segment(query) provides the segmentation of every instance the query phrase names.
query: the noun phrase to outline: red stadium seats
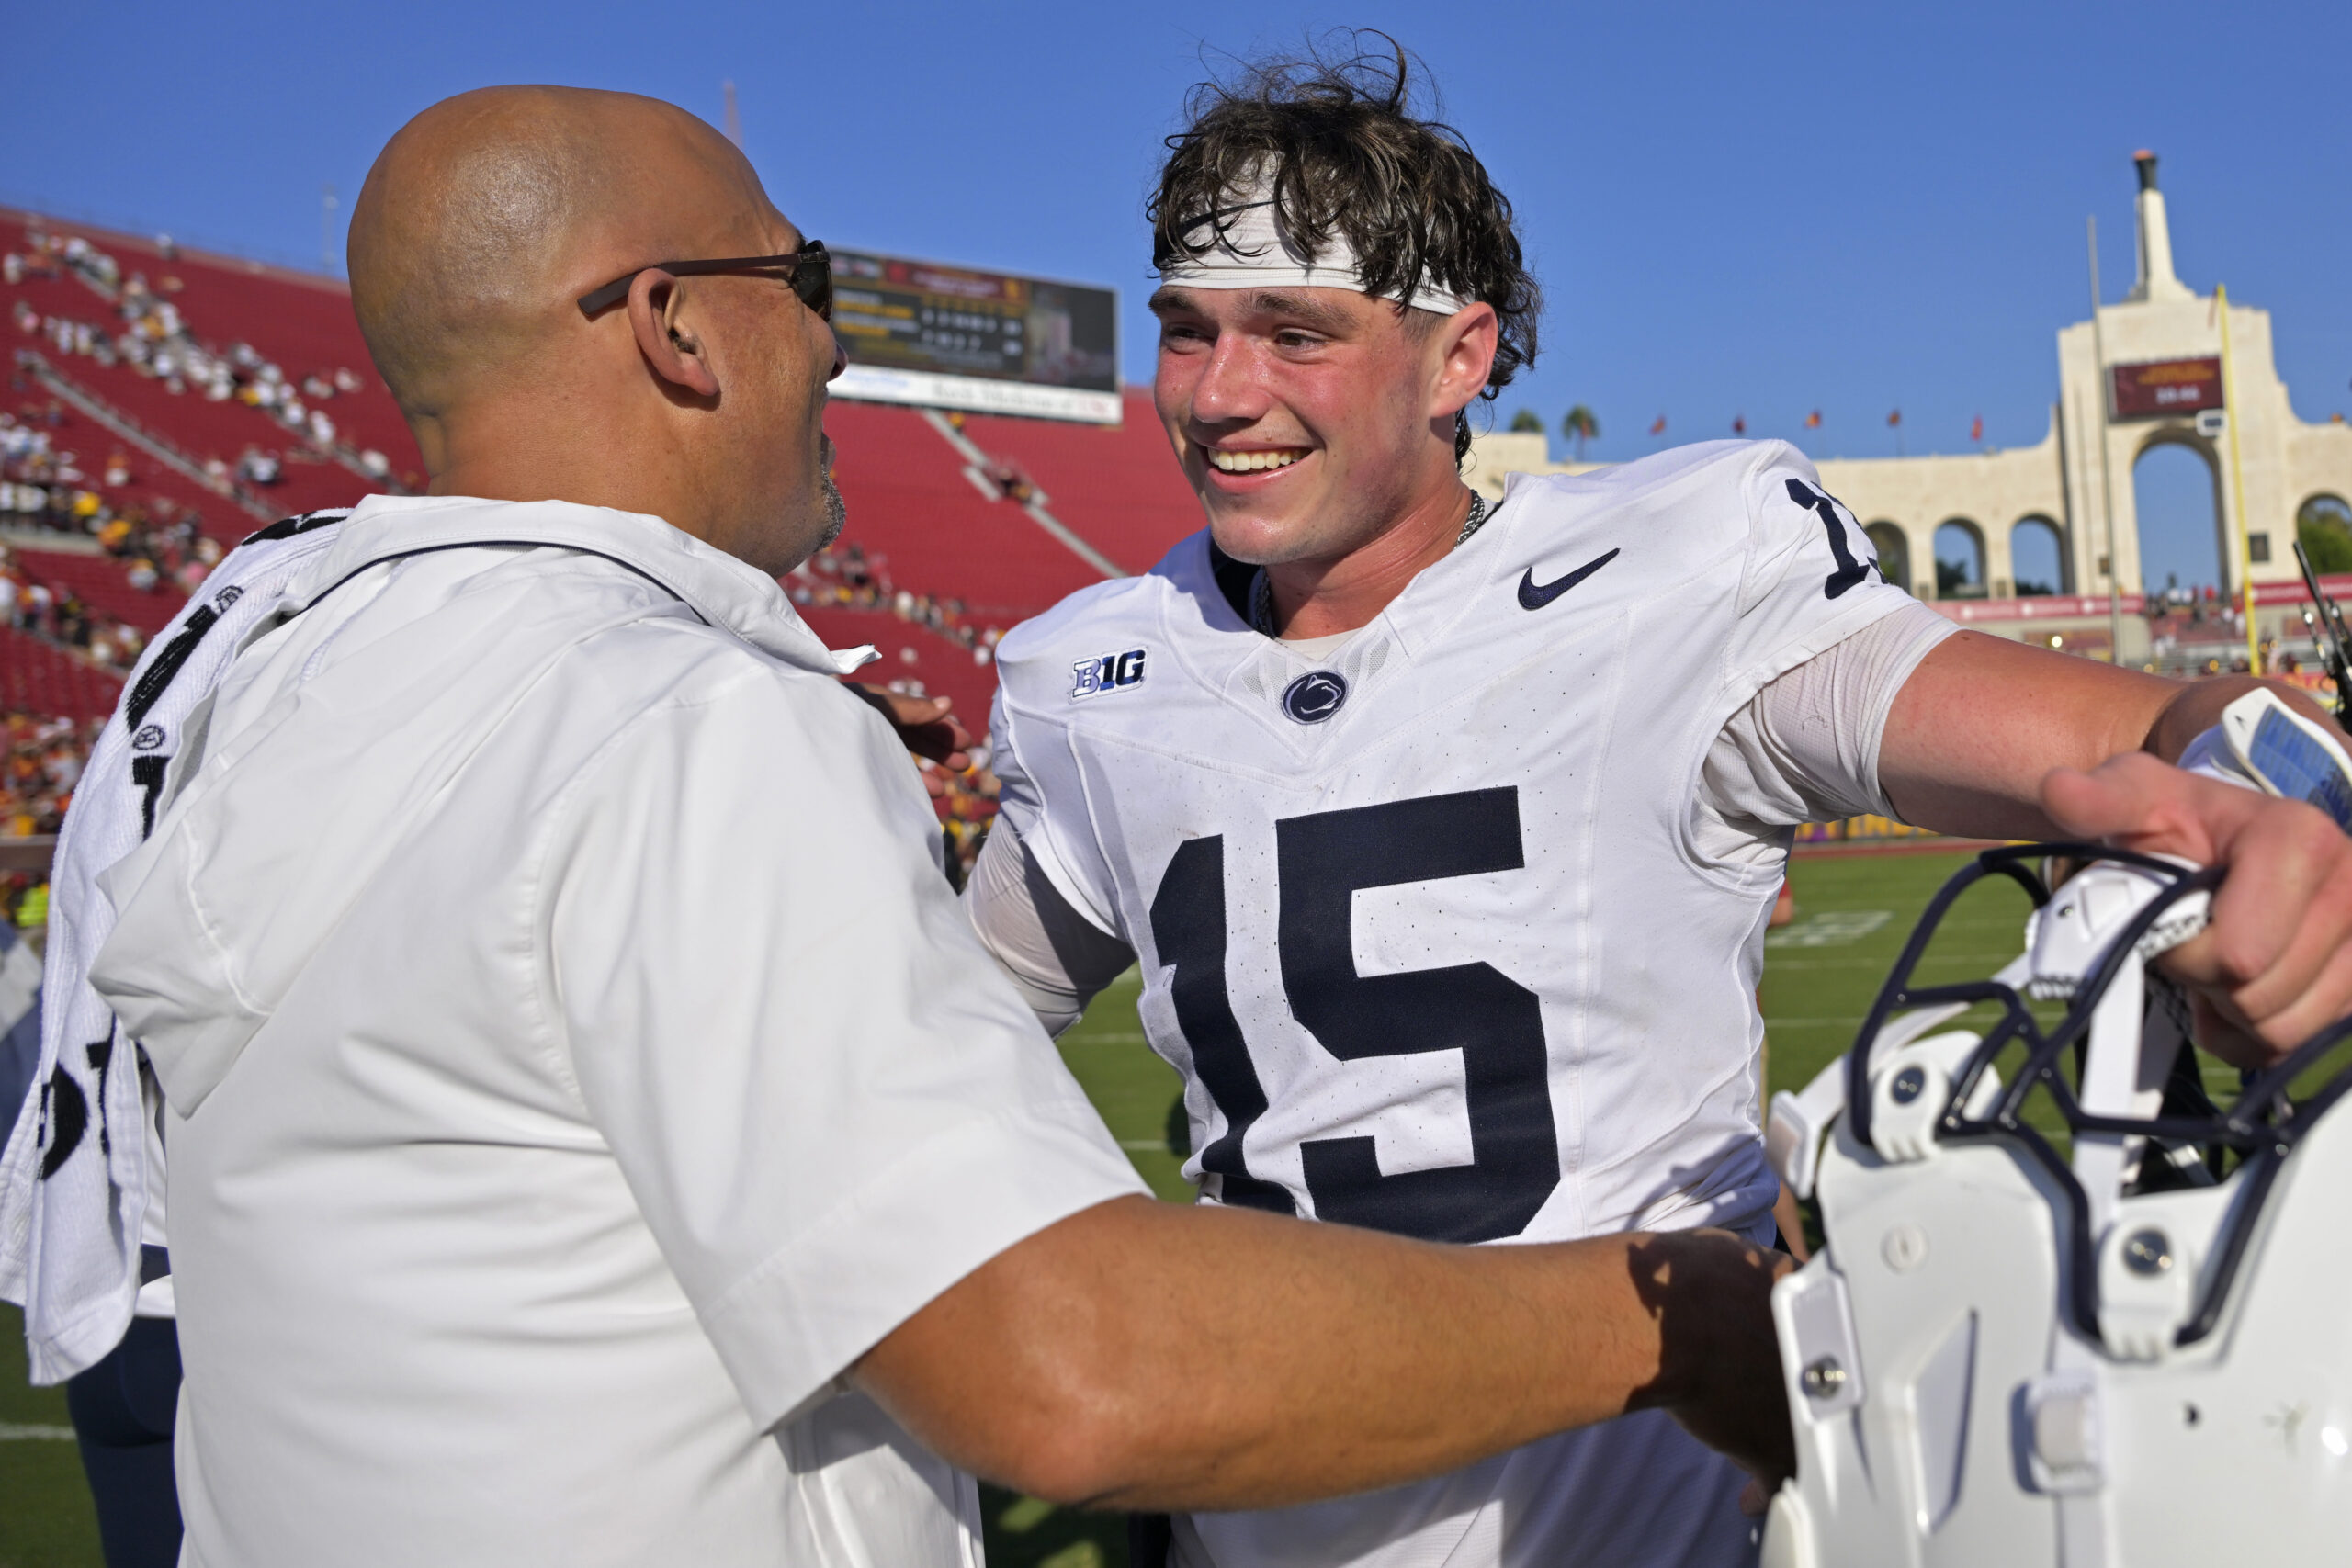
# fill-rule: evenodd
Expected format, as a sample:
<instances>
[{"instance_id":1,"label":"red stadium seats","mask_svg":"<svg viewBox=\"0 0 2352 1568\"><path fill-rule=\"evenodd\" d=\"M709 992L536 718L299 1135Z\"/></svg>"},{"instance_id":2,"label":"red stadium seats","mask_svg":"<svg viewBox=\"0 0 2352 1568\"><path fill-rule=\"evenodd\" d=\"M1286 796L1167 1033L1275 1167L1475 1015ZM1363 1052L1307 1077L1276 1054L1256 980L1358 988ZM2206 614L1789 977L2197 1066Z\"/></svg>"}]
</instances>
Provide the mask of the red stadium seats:
<instances>
[{"instance_id":1,"label":"red stadium seats","mask_svg":"<svg viewBox=\"0 0 2352 1568\"><path fill-rule=\"evenodd\" d=\"M1198 502L1182 479L1147 388L1128 388L1123 396L1125 423L1109 427L1001 417L967 416L962 433L983 450L1009 460L1034 478L1045 491L1051 513L1130 573L1147 572L1176 541L1200 529L1204 520Z\"/></svg>"},{"instance_id":2,"label":"red stadium seats","mask_svg":"<svg viewBox=\"0 0 2352 1568\"><path fill-rule=\"evenodd\" d=\"M837 401L828 409L825 423L838 448L837 479L849 506L850 522L842 540L881 558L897 584L919 592L960 598L979 620L1008 626L1102 575L1047 534L1015 502L987 497L966 473L964 459L912 409Z\"/></svg>"},{"instance_id":3,"label":"red stadium seats","mask_svg":"<svg viewBox=\"0 0 2352 1568\"><path fill-rule=\"evenodd\" d=\"M914 409L837 400L826 413L851 519L837 553L857 546L870 577L867 609L821 604L806 611L812 626L834 646L874 642L885 654L861 679L910 682L955 698L959 715L976 731L984 727L994 684L992 665L975 660L970 640L1038 613L1103 575L1006 491L1034 486L1053 517L1122 570L1142 572L1201 521L1142 389L1128 390L1124 426L1107 428L976 415L960 420L960 433L987 460L978 466ZM238 344L254 351L235 370L242 387L266 360L311 408L328 414L345 457L367 449L385 454L392 479L420 483L421 460L367 354L340 282L220 256L164 250L150 242L0 209L0 249L24 258L0 288L0 344L40 353L57 375L196 461L235 465L249 447L280 456L280 482L250 488L277 514L351 502L382 486L334 460L303 460L306 438L237 396L217 400L186 376L181 392L96 342L120 338L130 324L88 276L125 283L136 273L203 353L227 362ZM51 391L14 364L6 412L41 423L107 504L198 510L207 533L226 546L261 522L70 407L51 423ZM47 551L21 536L15 542L20 572L101 615L151 633L177 607L178 592L131 588L121 558ZM103 710L114 689L107 677L28 634L0 637L0 707L64 715ZM79 271L36 237L81 238ZM126 482L107 487L99 476L117 451L128 457ZM46 323L69 323L62 347ZM91 258L111 257L110 275Z\"/></svg>"},{"instance_id":4,"label":"red stadium seats","mask_svg":"<svg viewBox=\"0 0 2352 1568\"><path fill-rule=\"evenodd\" d=\"M62 596L69 592L97 614L123 622L150 636L161 629L186 598L178 590L163 586L144 592L130 585L122 562L109 557L42 551L27 546L13 552L20 571L29 580L41 582Z\"/></svg>"},{"instance_id":5,"label":"red stadium seats","mask_svg":"<svg viewBox=\"0 0 2352 1568\"><path fill-rule=\"evenodd\" d=\"M851 677L862 682L886 685L898 681L920 682L925 694L953 698L955 714L976 736L985 731L994 691L993 667L976 662L972 652L950 638L882 611L818 606L802 608L804 618L830 648L843 649L872 643L882 657Z\"/></svg>"},{"instance_id":6,"label":"red stadium seats","mask_svg":"<svg viewBox=\"0 0 2352 1568\"><path fill-rule=\"evenodd\" d=\"M121 680L78 661L61 649L7 626L0 626L0 710L77 719L101 718L110 715L119 697Z\"/></svg>"}]
</instances>

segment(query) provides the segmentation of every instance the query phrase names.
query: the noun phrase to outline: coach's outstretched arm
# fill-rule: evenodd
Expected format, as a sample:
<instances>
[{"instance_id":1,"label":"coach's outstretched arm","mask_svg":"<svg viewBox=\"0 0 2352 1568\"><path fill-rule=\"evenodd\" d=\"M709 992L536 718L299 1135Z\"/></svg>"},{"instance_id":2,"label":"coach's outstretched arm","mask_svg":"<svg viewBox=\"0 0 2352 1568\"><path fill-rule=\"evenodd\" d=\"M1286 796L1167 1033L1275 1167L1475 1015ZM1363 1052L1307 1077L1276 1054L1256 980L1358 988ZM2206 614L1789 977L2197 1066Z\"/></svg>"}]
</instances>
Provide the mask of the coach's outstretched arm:
<instances>
[{"instance_id":1,"label":"coach's outstretched arm","mask_svg":"<svg viewBox=\"0 0 2352 1568\"><path fill-rule=\"evenodd\" d=\"M2166 766L2234 700L2262 683L2310 717L2333 724L2307 694L2281 683L2233 676L2185 683L1962 631L1932 649L1897 694L1884 728L1879 763L1883 786L1905 819L1946 832L1999 838L2083 837L2228 867L2207 931L2165 956L2165 967L2193 988L2200 1043L2248 1066L2267 1061L2352 1010L2352 841L2314 807L2256 795Z\"/></svg>"},{"instance_id":2,"label":"coach's outstretched arm","mask_svg":"<svg viewBox=\"0 0 2352 1568\"><path fill-rule=\"evenodd\" d=\"M1307 1224L1240 1209L1182 1206L1128 1197L1088 1209L1008 1248L917 1313L863 1359L853 1377L926 1443L973 1472L1053 1501L1154 1509L1252 1508L1365 1490L1444 1471L1566 1428L1657 1405L1757 1472L1777 1480L1792 1469L1790 1430L1767 1300L1787 1260L1720 1231L1639 1234L1557 1245L1471 1247L1433 1246L1335 1224Z\"/></svg>"}]
</instances>

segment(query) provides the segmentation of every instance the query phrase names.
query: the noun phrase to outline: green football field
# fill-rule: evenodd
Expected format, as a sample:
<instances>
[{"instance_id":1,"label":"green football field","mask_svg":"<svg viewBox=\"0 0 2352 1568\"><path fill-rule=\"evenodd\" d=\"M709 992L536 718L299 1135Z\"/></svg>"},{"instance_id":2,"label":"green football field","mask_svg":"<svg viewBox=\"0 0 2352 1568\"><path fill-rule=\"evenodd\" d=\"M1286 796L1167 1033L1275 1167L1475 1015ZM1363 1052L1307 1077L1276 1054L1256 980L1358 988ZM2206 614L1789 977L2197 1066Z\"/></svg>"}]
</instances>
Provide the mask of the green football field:
<instances>
[{"instance_id":1,"label":"green football field","mask_svg":"<svg viewBox=\"0 0 2352 1568\"><path fill-rule=\"evenodd\" d=\"M1772 1089L1797 1089L1849 1045L1863 1013L1926 900L1964 856L1950 852L1811 856L1792 863L1797 919L1769 938L1762 998L1770 1041L1769 1075ZM58 1438L68 1424L62 1390L34 1390L26 1385L21 1336L15 1309L0 1306L0 1568L96 1568L96 1532L73 1443ZM1139 980L1132 975L1102 996L1061 1043L1067 1060L1139 1170L1163 1198L1181 1200L1189 1195L1178 1173L1184 1131L1175 1109L1178 1078L1144 1045L1135 1007ZM989 1562L997 1568L1114 1568L1126 1562L1124 1520L1079 1513L987 1488ZM1924 974L1929 979L1986 975L2017 953L2026 899L2003 882L1978 891L1949 919Z\"/></svg>"}]
</instances>

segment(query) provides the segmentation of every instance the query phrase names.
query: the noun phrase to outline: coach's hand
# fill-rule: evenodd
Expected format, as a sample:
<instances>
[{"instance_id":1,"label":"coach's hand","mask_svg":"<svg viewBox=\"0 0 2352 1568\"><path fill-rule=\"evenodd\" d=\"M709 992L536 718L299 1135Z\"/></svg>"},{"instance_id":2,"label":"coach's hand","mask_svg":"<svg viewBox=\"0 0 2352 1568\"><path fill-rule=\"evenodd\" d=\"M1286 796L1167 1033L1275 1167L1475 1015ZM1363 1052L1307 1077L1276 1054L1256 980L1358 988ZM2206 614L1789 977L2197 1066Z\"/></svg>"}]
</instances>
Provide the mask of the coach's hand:
<instances>
[{"instance_id":1,"label":"coach's hand","mask_svg":"<svg viewBox=\"0 0 2352 1568\"><path fill-rule=\"evenodd\" d=\"M1657 1323L1662 1351L1658 1375L1633 1402L1638 1405L1663 1405L1692 1435L1733 1459L1756 1477L1766 1495L1794 1472L1793 1434L1769 1299L1774 1281L1794 1268L1793 1259L1718 1229L1652 1235L1636 1240L1627 1257L1635 1290Z\"/></svg>"},{"instance_id":2,"label":"coach's hand","mask_svg":"<svg viewBox=\"0 0 2352 1568\"><path fill-rule=\"evenodd\" d=\"M2088 772L2056 769L2042 782L2042 802L2049 818L2070 832L2143 852L2170 854L2228 869L2212 899L2211 925L2199 936L2166 953L2161 965L2191 989L2199 1044L2242 1067L2260 1067L2352 1010L2352 841L2320 810L2177 770L2143 754L2126 754Z\"/></svg>"},{"instance_id":3,"label":"coach's hand","mask_svg":"<svg viewBox=\"0 0 2352 1568\"><path fill-rule=\"evenodd\" d=\"M952 714L952 699L945 697L919 697L890 692L881 686L844 682L851 690L883 715L897 732L902 744L913 754L937 763L951 773L961 773L970 766L969 748L972 737ZM944 775L929 770L921 770L926 790L934 798L944 795L947 787Z\"/></svg>"}]
</instances>

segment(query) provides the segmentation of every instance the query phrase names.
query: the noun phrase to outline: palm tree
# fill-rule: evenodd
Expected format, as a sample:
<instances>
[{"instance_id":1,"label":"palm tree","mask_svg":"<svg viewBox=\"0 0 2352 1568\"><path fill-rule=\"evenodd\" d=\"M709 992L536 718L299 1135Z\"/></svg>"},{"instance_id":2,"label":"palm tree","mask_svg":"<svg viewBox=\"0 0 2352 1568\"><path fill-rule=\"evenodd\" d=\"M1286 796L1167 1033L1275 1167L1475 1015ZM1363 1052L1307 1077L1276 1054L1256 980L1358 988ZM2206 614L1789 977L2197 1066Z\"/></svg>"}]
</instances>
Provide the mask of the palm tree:
<instances>
[{"instance_id":1,"label":"palm tree","mask_svg":"<svg viewBox=\"0 0 2352 1568\"><path fill-rule=\"evenodd\" d=\"M1577 460L1583 460L1585 441L1597 437L1600 432L1596 417L1589 407L1579 403L1569 410L1564 419L1563 433L1575 442Z\"/></svg>"},{"instance_id":2,"label":"palm tree","mask_svg":"<svg viewBox=\"0 0 2352 1568\"><path fill-rule=\"evenodd\" d=\"M1532 410L1521 408L1513 414L1509 426L1511 433L1541 433L1543 429L1541 418Z\"/></svg>"}]
</instances>

